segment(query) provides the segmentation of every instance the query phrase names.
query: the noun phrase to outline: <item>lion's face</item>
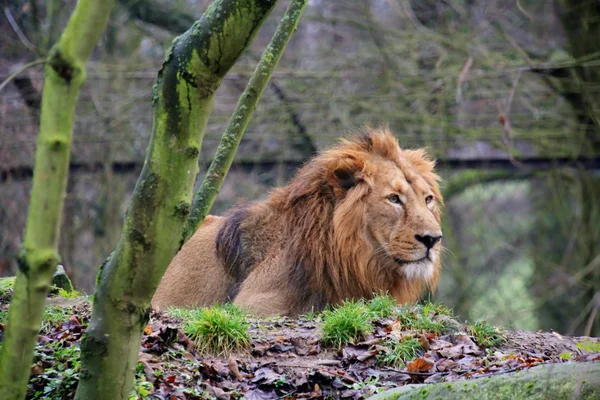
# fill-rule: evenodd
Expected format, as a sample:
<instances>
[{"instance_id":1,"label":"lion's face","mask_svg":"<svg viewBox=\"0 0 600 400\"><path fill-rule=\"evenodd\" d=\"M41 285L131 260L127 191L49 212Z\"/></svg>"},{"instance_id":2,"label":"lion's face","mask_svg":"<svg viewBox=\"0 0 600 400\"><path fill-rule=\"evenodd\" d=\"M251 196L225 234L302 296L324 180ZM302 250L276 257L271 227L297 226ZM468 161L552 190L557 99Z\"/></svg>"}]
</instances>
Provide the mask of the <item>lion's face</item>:
<instances>
[{"instance_id":1,"label":"lion's face","mask_svg":"<svg viewBox=\"0 0 600 400\"><path fill-rule=\"evenodd\" d=\"M399 168L393 161L382 160L370 163L372 171L370 182L370 189L363 199L365 203L365 221L369 239L372 243L378 257L390 259L384 264L396 269L410 279L421 279L428 281L434 277L435 264L439 256L442 234L440 224L440 216L436 196L436 190L405 160Z\"/></svg>"},{"instance_id":2,"label":"lion's face","mask_svg":"<svg viewBox=\"0 0 600 400\"><path fill-rule=\"evenodd\" d=\"M437 182L439 178L433 170L434 164L422 150L401 150L393 136L388 133L373 136L344 151L331 152L327 172L327 181L331 186L338 200L334 217L334 224L340 238L337 243L350 243L351 232L364 232L361 239L368 241L379 266L403 275L409 280L423 281L435 284L441 248L440 206L443 202Z\"/></svg>"}]
</instances>

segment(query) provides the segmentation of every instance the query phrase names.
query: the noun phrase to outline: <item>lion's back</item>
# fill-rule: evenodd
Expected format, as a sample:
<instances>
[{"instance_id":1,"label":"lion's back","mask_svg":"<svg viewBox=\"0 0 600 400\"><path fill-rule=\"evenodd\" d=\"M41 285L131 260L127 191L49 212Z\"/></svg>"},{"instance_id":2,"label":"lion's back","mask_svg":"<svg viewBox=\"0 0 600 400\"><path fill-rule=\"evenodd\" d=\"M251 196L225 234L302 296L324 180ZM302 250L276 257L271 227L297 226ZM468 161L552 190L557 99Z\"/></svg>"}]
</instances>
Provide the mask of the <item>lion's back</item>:
<instances>
[{"instance_id":1,"label":"lion's back","mask_svg":"<svg viewBox=\"0 0 600 400\"><path fill-rule=\"evenodd\" d=\"M156 309L164 309L170 306L184 307L212 305L216 302L225 302L232 282L216 252L216 239L223 222L223 218L216 216L207 216L198 230L184 245L168 267L152 300L152 306Z\"/></svg>"}]
</instances>

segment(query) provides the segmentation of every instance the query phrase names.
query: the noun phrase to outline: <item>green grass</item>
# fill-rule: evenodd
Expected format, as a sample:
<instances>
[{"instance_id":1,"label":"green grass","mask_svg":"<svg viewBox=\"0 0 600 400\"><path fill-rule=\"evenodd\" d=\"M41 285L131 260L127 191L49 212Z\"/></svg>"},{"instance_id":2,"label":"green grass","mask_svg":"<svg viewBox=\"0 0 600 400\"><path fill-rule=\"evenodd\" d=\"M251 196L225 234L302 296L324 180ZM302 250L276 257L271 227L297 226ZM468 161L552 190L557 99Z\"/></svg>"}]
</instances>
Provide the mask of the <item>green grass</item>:
<instances>
[{"instance_id":1,"label":"green grass","mask_svg":"<svg viewBox=\"0 0 600 400\"><path fill-rule=\"evenodd\" d=\"M486 321L480 320L475 322L475 324L470 327L471 332L476 341L482 346L487 347L491 347L496 346L500 344L504 341L501 331L497 328L489 324Z\"/></svg>"},{"instance_id":2,"label":"green grass","mask_svg":"<svg viewBox=\"0 0 600 400\"><path fill-rule=\"evenodd\" d=\"M170 307L166 310L166 314L181 321L186 321L190 319L196 319L200 317L202 313L203 309L201 308L182 308Z\"/></svg>"},{"instance_id":3,"label":"green grass","mask_svg":"<svg viewBox=\"0 0 600 400\"><path fill-rule=\"evenodd\" d=\"M247 332L249 325L246 319L246 314L236 307L232 305L226 305L222 306L216 305L213 307L202 309L196 314L189 314L192 316L184 321L184 328L185 332L195 343L199 351L217 355L224 354L243 349L249 346L250 338Z\"/></svg>"},{"instance_id":4,"label":"green grass","mask_svg":"<svg viewBox=\"0 0 600 400\"><path fill-rule=\"evenodd\" d=\"M376 295L366 304L369 311L373 313L375 317L380 318L389 318L393 316L396 312L396 306L397 308L396 300L390 295L386 292L385 294Z\"/></svg>"},{"instance_id":5,"label":"green grass","mask_svg":"<svg viewBox=\"0 0 600 400\"><path fill-rule=\"evenodd\" d=\"M414 359L418 356L422 348L421 342L418 339L410 338L401 341L389 344L389 351L378 355L378 359L382 364L400 368L404 367L405 363Z\"/></svg>"},{"instance_id":6,"label":"green grass","mask_svg":"<svg viewBox=\"0 0 600 400\"><path fill-rule=\"evenodd\" d=\"M431 308L427 308L427 303L425 306L405 307L398 309L398 319L403 328L420 331L424 330L424 331L432 333L441 333L445 327L443 323L432 320L435 314Z\"/></svg>"},{"instance_id":7,"label":"green grass","mask_svg":"<svg viewBox=\"0 0 600 400\"><path fill-rule=\"evenodd\" d=\"M72 313L72 309L69 307L51 306L47 306L44 310L41 329L42 332L45 332L49 330L53 327L61 324L67 321ZM0 323L5 324L8 322L8 310L0 310Z\"/></svg>"},{"instance_id":8,"label":"green grass","mask_svg":"<svg viewBox=\"0 0 600 400\"><path fill-rule=\"evenodd\" d=\"M319 318L319 314L316 312L315 311L313 307L310 311L306 313L301 316L307 321L314 321L318 319Z\"/></svg>"},{"instance_id":9,"label":"green grass","mask_svg":"<svg viewBox=\"0 0 600 400\"><path fill-rule=\"evenodd\" d=\"M35 363L39 365L51 364L49 368L44 368L42 373L31 378L31 386L28 394L28 398L37 399L61 399L66 397L75 390L79 380L80 362L80 348L75 343L71 343L63 340L60 340L44 346L38 346L35 353ZM45 350L42 352L38 351L41 347Z\"/></svg>"},{"instance_id":10,"label":"green grass","mask_svg":"<svg viewBox=\"0 0 600 400\"><path fill-rule=\"evenodd\" d=\"M591 353L595 353L600 352L600 342L594 342L590 340L587 340L577 343L576 347L580 350Z\"/></svg>"},{"instance_id":11,"label":"green grass","mask_svg":"<svg viewBox=\"0 0 600 400\"><path fill-rule=\"evenodd\" d=\"M54 327L66 322L72 314L73 310L69 307L51 306L47 306L44 310L41 331L47 331Z\"/></svg>"},{"instance_id":12,"label":"green grass","mask_svg":"<svg viewBox=\"0 0 600 400\"><path fill-rule=\"evenodd\" d=\"M341 305L332 310L327 310L322 313L322 321L323 341L339 348L344 344L353 343L362 338L372 331L372 324L373 314L363 301L344 301Z\"/></svg>"},{"instance_id":13,"label":"green grass","mask_svg":"<svg viewBox=\"0 0 600 400\"><path fill-rule=\"evenodd\" d=\"M153 384L147 381L144 371L144 364L140 362L136 365L136 373L134 377L133 387L128 398L128 400L148 399L154 390Z\"/></svg>"},{"instance_id":14,"label":"green grass","mask_svg":"<svg viewBox=\"0 0 600 400\"><path fill-rule=\"evenodd\" d=\"M563 361L570 361L573 357L573 353L571 352L562 352L560 355L560 359Z\"/></svg>"},{"instance_id":15,"label":"green grass","mask_svg":"<svg viewBox=\"0 0 600 400\"><path fill-rule=\"evenodd\" d=\"M58 294L60 297L67 298L74 298L79 297L83 295L81 292L75 290L69 291L66 290L61 288L58 288Z\"/></svg>"},{"instance_id":16,"label":"green grass","mask_svg":"<svg viewBox=\"0 0 600 400\"><path fill-rule=\"evenodd\" d=\"M7 300L11 297L16 277L9 277L7 278L0 278L0 300Z\"/></svg>"},{"instance_id":17,"label":"green grass","mask_svg":"<svg viewBox=\"0 0 600 400\"><path fill-rule=\"evenodd\" d=\"M435 315L444 315L454 317L454 313L453 313L452 309L448 308L440 303L427 301L422 305L423 314L426 316Z\"/></svg>"}]
</instances>

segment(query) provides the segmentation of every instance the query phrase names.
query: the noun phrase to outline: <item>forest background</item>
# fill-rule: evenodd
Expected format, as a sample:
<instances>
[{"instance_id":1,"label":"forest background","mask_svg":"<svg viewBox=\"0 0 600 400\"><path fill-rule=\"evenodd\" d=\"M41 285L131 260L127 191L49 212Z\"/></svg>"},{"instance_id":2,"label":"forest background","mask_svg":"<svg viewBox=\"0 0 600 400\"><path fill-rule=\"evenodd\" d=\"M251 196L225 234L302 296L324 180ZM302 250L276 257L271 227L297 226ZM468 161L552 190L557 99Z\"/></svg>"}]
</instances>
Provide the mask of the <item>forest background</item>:
<instances>
[{"instance_id":1,"label":"forest background","mask_svg":"<svg viewBox=\"0 0 600 400\"><path fill-rule=\"evenodd\" d=\"M366 124L388 124L404 148L426 147L438 161L446 199L444 214L445 260L439 288L431 297L451 307L463 318L485 318L494 324L528 330L551 329L568 334L600 335L600 15L597 1L555 0L370 0L334 1L312 0L251 122L212 213L219 214L235 203L263 198L271 187L285 183L299 166L315 152L335 142L341 136ZM130 197L142 166L151 128L152 85L172 38L186 30L201 15L209 1L120 0L88 66L88 77L78 102L73 150L60 244L62 263L78 289L91 293L99 265L115 247ZM0 276L13 275L26 221L43 79L41 65L33 65L17 75L0 93ZM43 58L62 30L75 0L48 0L44 6L30 0L0 1L0 83L31 61ZM286 7L280 3L248 50L221 85L202 148L201 171L205 171L236 101Z\"/></svg>"}]
</instances>

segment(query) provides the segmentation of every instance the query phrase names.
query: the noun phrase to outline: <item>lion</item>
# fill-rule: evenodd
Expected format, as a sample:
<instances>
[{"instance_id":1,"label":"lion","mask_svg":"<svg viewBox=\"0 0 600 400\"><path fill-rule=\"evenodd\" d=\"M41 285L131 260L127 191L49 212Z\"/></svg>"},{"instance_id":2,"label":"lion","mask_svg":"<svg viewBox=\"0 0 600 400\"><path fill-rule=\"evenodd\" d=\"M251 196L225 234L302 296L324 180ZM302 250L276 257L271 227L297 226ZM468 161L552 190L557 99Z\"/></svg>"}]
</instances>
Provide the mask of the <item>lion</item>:
<instances>
[{"instance_id":1,"label":"lion","mask_svg":"<svg viewBox=\"0 0 600 400\"><path fill-rule=\"evenodd\" d=\"M371 298L374 294L387 292L400 304L417 301L425 288L435 289L439 274L442 232L440 222L443 201L438 184L440 179L425 151L401 149L388 128L369 128L364 131L315 156L301 168L287 186L274 189L266 200L236 206L221 217L208 216L170 264L152 300L153 308L206 306L229 301L257 315L294 315L321 310L328 304L337 304L346 299Z\"/></svg>"}]
</instances>

